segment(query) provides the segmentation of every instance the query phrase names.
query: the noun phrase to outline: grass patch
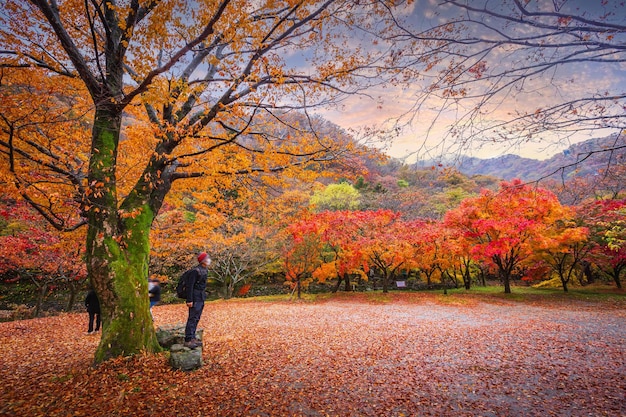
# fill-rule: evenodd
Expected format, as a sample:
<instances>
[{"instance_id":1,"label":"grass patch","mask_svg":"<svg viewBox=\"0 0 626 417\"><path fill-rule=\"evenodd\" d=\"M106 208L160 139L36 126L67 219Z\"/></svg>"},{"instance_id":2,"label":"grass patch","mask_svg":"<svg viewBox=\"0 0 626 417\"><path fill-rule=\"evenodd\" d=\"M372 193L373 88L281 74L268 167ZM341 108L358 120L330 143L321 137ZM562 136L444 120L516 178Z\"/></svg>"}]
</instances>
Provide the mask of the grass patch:
<instances>
[{"instance_id":1,"label":"grass patch","mask_svg":"<svg viewBox=\"0 0 626 417\"><path fill-rule=\"evenodd\" d=\"M454 289L448 290L449 297L456 299L466 297L474 297L487 301L503 301L526 302L530 303L537 302L565 302L575 300L588 302L609 303L622 303L626 304L626 292L612 286L604 285L593 285L595 286L577 287L573 288L566 292L561 289L549 288L519 287L513 286L510 294L505 294L503 287L499 286L475 287L469 290L461 289Z\"/></svg>"},{"instance_id":2,"label":"grass patch","mask_svg":"<svg viewBox=\"0 0 626 417\"><path fill-rule=\"evenodd\" d=\"M440 292L436 293L435 299L438 304L446 305L465 306L471 305L476 303L476 297L468 297L461 293L451 293L448 290L448 294L444 294Z\"/></svg>"},{"instance_id":3,"label":"grass patch","mask_svg":"<svg viewBox=\"0 0 626 417\"><path fill-rule=\"evenodd\" d=\"M328 293L312 294L306 293L302 293L301 297L299 300L296 295L291 296L290 294L277 294L257 296L238 298L233 298L225 301L233 301L244 302L248 301L261 302L306 302L314 302L330 298L333 295Z\"/></svg>"},{"instance_id":4,"label":"grass patch","mask_svg":"<svg viewBox=\"0 0 626 417\"><path fill-rule=\"evenodd\" d=\"M361 293L364 300L371 303L380 304L387 304L394 300L394 293L390 292L384 294L381 289L380 291L370 291Z\"/></svg>"},{"instance_id":5,"label":"grass patch","mask_svg":"<svg viewBox=\"0 0 626 417\"><path fill-rule=\"evenodd\" d=\"M412 299L418 300L428 297L425 292L413 291L391 291L383 294L382 290L374 290L376 291L352 292L339 291L335 293L330 292L324 293L302 293L300 300L295 295L291 298L289 294L284 294L237 298L236 300L241 301L282 302L302 302L309 303L331 301L338 301L357 302L377 304L386 304L393 303L397 301L408 301Z\"/></svg>"},{"instance_id":6,"label":"grass patch","mask_svg":"<svg viewBox=\"0 0 626 417\"><path fill-rule=\"evenodd\" d=\"M430 301L445 305L452 305L469 306L479 301L490 302L542 303L546 304L563 302L580 301L595 303L620 304L626 305L626 292L606 285L579 287L570 290L566 294L562 289L513 286L510 294L505 294L503 286L486 286L488 287L476 286L469 290L463 288L453 289L448 289L445 295L442 290L426 290L418 291L406 290L384 293L380 290L360 292L349 292L339 291L335 293L302 293L301 299L287 294L280 294L230 299L239 302L253 301L258 302L293 302L310 303L330 301L346 301L379 304L392 304L397 302L410 303L421 303L425 301Z\"/></svg>"}]
</instances>

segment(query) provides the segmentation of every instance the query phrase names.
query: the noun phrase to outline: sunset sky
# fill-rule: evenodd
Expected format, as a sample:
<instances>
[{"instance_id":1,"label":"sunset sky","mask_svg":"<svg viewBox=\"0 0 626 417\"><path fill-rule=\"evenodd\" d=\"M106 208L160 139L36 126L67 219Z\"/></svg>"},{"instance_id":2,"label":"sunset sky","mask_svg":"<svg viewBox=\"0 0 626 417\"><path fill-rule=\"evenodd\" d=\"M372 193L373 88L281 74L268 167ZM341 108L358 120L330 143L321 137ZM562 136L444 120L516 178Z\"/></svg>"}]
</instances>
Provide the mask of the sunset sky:
<instances>
[{"instance_id":1,"label":"sunset sky","mask_svg":"<svg viewBox=\"0 0 626 417\"><path fill-rule=\"evenodd\" d=\"M523 93L514 98L506 97L491 108L490 117L496 119L507 118L514 110L531 110L569 98L588 96L595 92L624 93L626 89L626 63L595 65L583 62L574 66L562 66L538 78L526 80ZM364 97L353 97L346 101L341 109L322 112L324 117L344 128L358 129L364 126L390 126L390 120L407 112L415 105L418 89L387 88L370 91L371 99ZM386 153L394 157L405 158L408 163L418 159L439 158L455 150L451 140L442 141L445 132L456 116L450 113L439 116L439 120L431 126L435 116L435 111L423 111L405 127L391 145L386 147ZM547 133L535 139L537 143L520 146L485 146L481 149L466 150L462 153L483 158L493 157L509 153L536 159L546 159L562 151L572 143L596 137L602 137L617 132L609 129L592 133L585 132L563 139ZM417 0L410 11L409 22L419 28L429 27L446 21L449 11L437 5L437 0ZM562 11L577 9L589 17L597 16L599 12L614 11L612 21L626 26L626 7L619 7L618 0L610 0L607 6L601 6L601 0L561 1ZM489 6L500 2L480 0L475 2L477 6L485 3ZM437 102L430 102L431 107L438 107ZM541 0L551 5L553 1ZM625 36L623 31L617 36ZM383 101L380 108L378 100Z\"/></svg>"}]
</instances>

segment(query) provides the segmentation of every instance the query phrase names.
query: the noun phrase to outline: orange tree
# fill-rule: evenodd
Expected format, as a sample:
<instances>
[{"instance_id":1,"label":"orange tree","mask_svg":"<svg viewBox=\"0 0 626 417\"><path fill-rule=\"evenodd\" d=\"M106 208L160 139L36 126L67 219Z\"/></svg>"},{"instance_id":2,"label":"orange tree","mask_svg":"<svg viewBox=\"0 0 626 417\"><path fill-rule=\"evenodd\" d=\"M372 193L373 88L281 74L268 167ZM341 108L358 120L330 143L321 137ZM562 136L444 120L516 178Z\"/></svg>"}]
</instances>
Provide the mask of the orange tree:
<instances>
[{"instance_id":1,"label":"orange tree","mask_svg":"<svg viewBox=\"0 0 626 417\"><path fill-rule=\"evenodd\" d=\"M313 272L321 265L323 245L318 232L317 224L313 222L297 222L287 228L287 236L283 241L282 255L284 264L284 269L286 281L291 285L293 292L297 291L297 296L300 300L302 288L306 288L313 279Z\"/></svg>"},{"instance_id":2,"label":"orange tree","mask_svg":"<svg viewBox=\"0 0 626 417\"><path fill-rule=\"evenodd\" d=\"M471 288L472 276L472 268L475 268L475 262L472 255L472 244L460 234L459 230L448 227L443 221L436 224L437 230L437 240L440 246L438 260L440 267L443 276L448 276L454 281L455 287L458 286L458 276L460 275L465 289L469 290Z\"/></svg>"},{"instance_id":3,"label":"orange tree","mask_svg":"<svg viewBox=\"0 0 626 417\"><path fill-rule=\"evenodd\" d=\"M547 237L553 239L553 244L549 245L541 254L541 259L550 266L551 270L558 275L564 292L568 292L568 285L571 280L579 269L581 262L587 255L592 247L589 241L588 236L589 230L585 227L578 226L573 220L573 210L569 210L565 217L546 232Z\"/></svg>"},{"instance_id":4,"label":"orange tree","mask_svg":"<svg viewBox=\"0 0 626 417\"><path fill-rule=\"evenodd\" d=\"M350 244L360 233L358 217L360 212L344 211L323 211L319 213L302 213L302 217L286 227L288 237L283 252L286 276L287 280L295 282L300 297L300 288L307 285L314 280L322 283L334 278L338 278L337 289L343 279L349 289L349 273L359 272L359 254ZM301 279L306 276L305 280Z\"/></svg>"},{"instance_id":5,"label":"orange tree","mask_svg":"<svg viewBox=\"0 0 626 417\"><path fill-rule=\"evenodd\" d=\"M103 334L95 356L96 363L117 356L160 350L148 309L147 282L151 227L171 190L181 187L179 179L196 180L184 187L192 194L206 193L205 216L210 217L220 186L228 186L238 174L270 181L268 174L279 171L296 176L333 159L344 144L316 128L313 116L297 123L288 117L291 110L304 110L336 101L342 94L359 92L358 75L371 75L374 67L367 64L377 58L355 47L356 39L371 43L366 25L381 23L372 16L387 9L384 3L359 4L349 0L297 1L198 0L193 7L174 1L105 0L101 2L29 0L5 0L0 23L2 83L0 156L3 186L25 199L59 230L69 230L86 225L86 267L102 305ZM359 24L364 36L354 37L350 30ZM360 82L374 78L362 76Z\"/></svg>"},{"instance_id":6,"label":"orange tree","mask_svg":"<svg viewBox=\"0 0 626 417\"><path fill-rule=\"evenodd\" d=\"M316 252L320 259L315 269L311 272L311 276L319 282L325 282L330 279L337 278L337 283L332 292L336 292L341 282L345 282L345 290L350 291L350 274L357 274L366 280L369 267L366 254L361 245L361 238L367 226L366 212L341 210L342 211L324 211L314 214L310 214L293 224L290 229L299 230L301 234L309 234L318 241L319 245L314 247ZM305 244L305 240L300 243Z\"/></svg>"},{"instance_id":7,"label":"orange tree","mask_svg":"<svg viewBox=\"0 0 626 417\"><path fill-rule=\"evenodd\" d=\"M298 176L282 183L267 177L253 181L240 177L230 183L223 183L207 192L190 188L173 190L154 222L151 234L151 274L166 280L172 275L177 276L181 269L190 267L196 257L192 254L203 249L209 251L213 259L212 268L213 278L225 284L226 296L235 289L230 286L245 280L244 276L275 272L278 263L277 246L280 236L277 232L294 221L298 221L304 213L308 213L311 189L319 183L312 181L322 177L335 178L339 176L346 178L362 171L357 164L346 167L346 160L338 159L322 170L312 166ZM335 142L345 143L344 150L355 147L354 158L365 149L331 123L322 123L324 130L333 135ZM290 134L279 129L274 135ZM240 272L234 277L227 272L236 270ZM246 247L246 242L251 242L251 248Z\"/></svg>"},{"instance_id":8,"label":"orange tree","mask_svg":"<svg viewBox=\"0 0 626 417\"><path fill-rule=\"evenodd\" d=\"M458 208L447 213L445 220L447 225L460 231L469 242L474 245L471 251L473 258L487 262L495 267L504 285L505 294L511 292L510 283L513 273L525 262L530 261L535 254L554 245L554 240L548 237L546 232L565 217L566 211L554 194L546 190L522 184L518 179L508 183L503 182L499 191L483 191L480 196L464 200Z\"/></svg>"},{"instance_id":9,"label":"orange tree","mask_svg":"<svg viewBox=\"0 0 626 417\"><path fill-rule=\"evenodd\" d=\"M379 210L360 212L362 222L360 235L356 237L354 244L359 246L371 267L382 273L382 286L383 293L387 293L389 289L390 279L403 268L407 267L411 258L412 250L409 238L412 232L401 218L399 213L388 210Z\"/></svg>"},{"instance_id":10,"label":"orange tree","mask_svg":"<svg viewBox=\"0 0 626 417\"><path fill-rule=\"evenodd\" d=\"M426 284L429 289L432 286L434 279L441 280L441 271L447 267L445 249L443 246L445 234L445 230L441 226L441 222L430 220L413 220L407 223L407 228L411 231L407 237L408 241L411 245L412 256L411 254L409 267L417 268L426 278Z\"/></svg>"},{"instance_id":11,"label":"orange tree","mask_svg":"<svg viewBox=\"0 0 626 417\"><path fill-rule=\"evenodd\" d=\"M278 231L274 228L263 224L260 218L250 211L247 199L242 206L235 204L229 210L220 212L224 217L222 224L212 232L206 247L207 251L211 256L212 262L209 268L211 277L222 284L222 297L231 299L237 286L263 271L265 267L273 262L278 258L276 248Z\"/></svg>"},{"instance_id":12,"label":"orange tree","mask_svg":"<svg viewBox=\"0 0 626 417\"><path fill-rule=\"evenodd\" d=\"M323 264L313 275L321 281L331 278L339 278L333 292L337 291L342 280L345 284L344 289L350 292L350 276L356 274L366 281L368 268L364 251L360 245L356 243L362 234L362 229L365 223L363 218L364 212L358 211L328 211L312 216L319 224L321 238L325 245Z\"/></svg>"},{"instance_id":13,"label":"orange tree","mask_svg":"<svg viewBox=\"0 0 626 417\"><path fill-rule=\"evenodd\" d=\"M383 283L383 292L388 292L390 279L402 268L410 265L413 254L410 238L413 232L404 221L400 220L400 214L389 210L375 211L330 211L318 213L291 225L289 229L291 237L285 253L285 261L288 280L298 282L302 281L301 277L306 276L305 284L315 278L321 282L337 277L339 281L344 280L349 283L347 275L357 273L367 280L367 273L373 268L382 273Z\"/></svg>"}]
</instances>

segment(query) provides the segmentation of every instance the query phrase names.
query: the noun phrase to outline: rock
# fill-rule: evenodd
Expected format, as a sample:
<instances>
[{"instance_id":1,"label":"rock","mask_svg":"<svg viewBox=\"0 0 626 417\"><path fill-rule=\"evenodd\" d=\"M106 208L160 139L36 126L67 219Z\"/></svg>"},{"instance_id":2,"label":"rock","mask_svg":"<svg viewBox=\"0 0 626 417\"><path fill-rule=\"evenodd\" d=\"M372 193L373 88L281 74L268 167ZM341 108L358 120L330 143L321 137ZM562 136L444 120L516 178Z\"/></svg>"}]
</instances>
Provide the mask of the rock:
<instances>
[{"instance_id":1,"label":"rock","mask_svg":"<svg viewBox=\"0 0 626 417\"><path fill-rule=\"evenodd\" d=\"M199 347L192 349L185 347L181 344L173 344L170 349L170 365L175 369L179 369L185 371L189 371L197 369L203 365L202 360L202 347Z\"/></svg>"},{"instance_id":2,"label":"rock","mask_svg":"<svg viewBox=\"0 0 626 417\"><path fill-rule=\"evenodd\" d=\"M184 323L177 323L175 324L168 324L160 326L156 329L156 333L157 339L160 345L166 349L170 349L172 345L177 344L181 345L184 343L185 325ZM197 329L196 334L196 338L201 341L203 336L203 329Z\"/></svg>"},{"instance_id":3,"label":"rock","mask_svg":"<svg viewBox=\"0 0 626 417\"><path fill-rule=\"evenodd\" d=\"M202 360L202 346L192 349L184 346L185 323L177 323L159 326L156 330L157 339L160 345L165 348L170 350L170 365L175 369L179 369L185 371L191 371L199 368L203 365ZM203 329L197 329L195 337L202 342Z\"/></svg>"}]
</instances>

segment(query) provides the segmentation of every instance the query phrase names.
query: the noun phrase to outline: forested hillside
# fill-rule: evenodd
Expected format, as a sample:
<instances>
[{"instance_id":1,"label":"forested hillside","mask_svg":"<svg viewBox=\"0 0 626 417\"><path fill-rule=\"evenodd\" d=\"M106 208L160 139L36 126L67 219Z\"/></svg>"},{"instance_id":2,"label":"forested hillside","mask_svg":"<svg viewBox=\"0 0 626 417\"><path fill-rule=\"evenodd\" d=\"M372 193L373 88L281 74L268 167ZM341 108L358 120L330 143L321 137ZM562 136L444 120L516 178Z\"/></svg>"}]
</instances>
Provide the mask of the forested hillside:
<instances>
[{"instance_id":1,"label":"forested hillside","mask_svg":"<svg viewBox=\"0 0 626 417\"><path fill-rule=\"evenodd\" d=\"M166 284L188 266L194 252L207 249L217 260L213 266L214 293L229 297L237 295L245 284L266 282L282 285L286 278L285 260L295 254L285 249L298 247L289 238L323 226L313 217L329 211L323 222L339 221L347 242L357 242L353 236L365 234L364 227L376 218L375 214L361 216L359 229L351 237L347 228L353 220L345 213L395 213L392 220L378 232L376 248L399 238L407 243L414 239L435 242L446 235L437 225L452 212L461 210L462 203L475 199L487 190L497 197L501 182L497 177L475 173L468 175L442 165L422 167L409 166L359 144L335 126L328 124L327 128L336 132L336 137L353 150L342 159L313 175L292 179L286 183L269 185L241 182L219 188L218 194L197 189L175 188L157 217L152 230L153 243L151 249L150 274ZM83 250L81 229L71 234L56 232L23 204L17 205L5 195L2 201L3 219L0 223L3 256L0 268L5 282L30 283L36 291L31 298L37 314L56 289L69 291L71 298L56 308L70 309L77 294L85 285L86 273L79 259ZM574 178L543 179L539 185L557 196L561 204L574 205L596 197L622 198L624 185L624 163L615 156L609 165L608 153L595 153L581 163ZM459 285L457 271L445 278L443 258L437 258L433 265L433 259L422 259L420 269L428 272L428 285L437 284L447 279L448 285ZM304 284L329 281L339 276L321 264L300 272ZM558 155L543 163L546 170L564 167L565 156ZM398 236L384 235L394 223L398 224ZM595 143L576 146L579 155ZM407 236L400 237L402 227L416 230ZM387 249L394 254L406 250L392 245ZM419 253L435 253L437 249L420 247ZM520 230L512 219L506 230ZM505 212L490 215L505 220ZM370 243L362 242L362 253ZM312 274L317 267L325 271ZM373 260L378 256L374 252L369 255ZM480 275L473 271L474 280ZM404 254L412 258L410 250ZM251 293L260 293L254 287ZM321 259L329 256L320 253Z\"/></svg>"}]
</instances>

